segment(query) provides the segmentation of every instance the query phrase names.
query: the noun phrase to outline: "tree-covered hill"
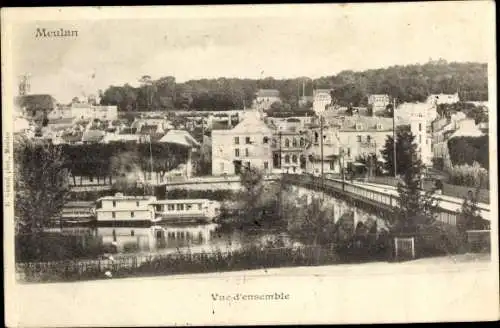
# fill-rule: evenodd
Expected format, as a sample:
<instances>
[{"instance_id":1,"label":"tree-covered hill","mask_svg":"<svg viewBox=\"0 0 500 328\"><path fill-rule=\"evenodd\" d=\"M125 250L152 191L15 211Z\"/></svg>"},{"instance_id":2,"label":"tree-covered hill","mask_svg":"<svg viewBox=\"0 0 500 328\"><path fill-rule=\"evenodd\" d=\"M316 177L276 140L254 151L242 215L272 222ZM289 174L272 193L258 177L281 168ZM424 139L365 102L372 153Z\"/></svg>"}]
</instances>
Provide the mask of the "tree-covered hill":
<instances>
[{"instance_id":1,"label":"tree-covered hill","mask_svg":"<svg viewBox=\"0 0 500 328\"><path fill-rule=\"evenodd\" d=\"M175 77L163 77L155 81L148 75L139 78L141 85L136 88L126 84L122 86L112 86L101 92L101 103L118 105L120 111L152 111L182 109L211 110L222 110L239 109L250 106L257 90L261 88L278 89L283 101L293 109L298 108L299 98L304 92L306 96L312 95L312 89L333 89L334 100L340 105L365 105L369 94L388 94L393 97L397 97L398 101L424 101L429 94L442 93L454 93L458 91L462 100L473 101L483 101L488 99L487 63L447 63L444 59L427 63L367 70L359 72L344 71L332 76L326 76L312 80L306 77L290 79L275 79L270 77L262 79L249 79L227 78L192 80L182 83L176 83Z\"/></svg>"}]
</instances>

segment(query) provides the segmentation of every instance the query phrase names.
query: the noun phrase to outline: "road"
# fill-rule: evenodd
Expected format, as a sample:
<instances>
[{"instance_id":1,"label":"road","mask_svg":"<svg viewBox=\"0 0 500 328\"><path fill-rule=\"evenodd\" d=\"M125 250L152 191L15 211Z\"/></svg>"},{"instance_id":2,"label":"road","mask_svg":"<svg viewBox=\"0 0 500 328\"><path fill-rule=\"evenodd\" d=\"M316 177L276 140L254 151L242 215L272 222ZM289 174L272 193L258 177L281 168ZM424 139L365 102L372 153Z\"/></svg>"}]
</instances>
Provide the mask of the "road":
<instances>
[{"instance_id":1,"label":"road","mask_svg":"<svg viewBox=\"0 0 500 328\"><path fill-rule=\"evenodd\" d=\"M460 211L464 199L449 196L441 195L435 196L440 200L439 205L441 208L452 211ZM353 184L358 186L362 186L368 189L388 194L397 196L397 188L392 186L361 182L362 181L354 181ZM483 218L490 221L490 204L480 203L477 205L480 209L480 213ZM335 180L340 182L343 180Z\"/></svg>"},{"instance_id":2,"label":"road","mask_svg":"<svg viewBox=\"0 0 500 328\"><path fill-rule=\"evenodd\" d=\"M17 309L18 318L7 317L7 326L39 327L46 326L88 326L173 325L232 324L363 323L389 322L494 320L498 318L498 263L489 262L488 258L472 260L446 257L402 263L377 263L270 269L239 272L118 279L69 283L16 285L14 289L6 290L7 309ZM288 295L287 300L259 301L226 300L214 301L214 295L233 296L239 294L261 295L275 293Z\"/></svg>"}]
</instances>

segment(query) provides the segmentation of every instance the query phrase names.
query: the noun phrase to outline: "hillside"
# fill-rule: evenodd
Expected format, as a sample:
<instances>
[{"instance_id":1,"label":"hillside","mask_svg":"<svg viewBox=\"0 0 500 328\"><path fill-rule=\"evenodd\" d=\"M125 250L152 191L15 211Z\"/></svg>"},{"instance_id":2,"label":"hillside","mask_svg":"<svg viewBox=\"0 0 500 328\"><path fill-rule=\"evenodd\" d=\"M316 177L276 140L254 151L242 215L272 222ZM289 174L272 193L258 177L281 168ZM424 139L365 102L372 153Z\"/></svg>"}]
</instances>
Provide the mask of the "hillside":
<instances>
[{"instance_id":1,"label":"hillside","mask_svg":"<svg viewBox=\"0 0 500 328\"><path fill-rule=\"evenodd\" d=\"M227 78L192 80L182 83L175 83L175 77L164 77L154 81L147 76L140 79L142 86L135 88L129 85L121 86L111 86L101 93L102 99L101 103L118 105L121 111L132 110L136 111L184 109L211 110L215 109L222 110L237 109L245 106L249 107L257 90L262 88L279 90L283 101L293 109L298 108L298 94L311 95L313 88L334 89L333 94L338 104L343 105L351 104L357 106L366 104L368 94L384 93L397 97L398 101L424 101L429 94L440 93L454 93L458 91L462 100L475 101L486 101L488 96L487 64L477 63L448 63L442 60L420 64L382 68L357 72L344 70L336 75L327 76L312 80L308 78L276 79L270 77L263 79L247 79Z\"/></svg>"}]
</instances>

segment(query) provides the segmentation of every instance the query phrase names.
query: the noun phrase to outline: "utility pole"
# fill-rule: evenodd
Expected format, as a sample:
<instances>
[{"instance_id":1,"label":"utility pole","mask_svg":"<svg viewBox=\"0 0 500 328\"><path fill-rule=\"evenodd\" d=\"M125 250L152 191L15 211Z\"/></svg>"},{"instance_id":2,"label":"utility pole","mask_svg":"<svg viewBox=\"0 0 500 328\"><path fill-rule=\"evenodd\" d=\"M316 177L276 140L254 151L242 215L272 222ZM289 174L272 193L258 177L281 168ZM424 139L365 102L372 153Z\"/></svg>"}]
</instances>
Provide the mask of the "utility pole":
<instances>
[{"instance_id":1,"label":"utility pole","mask_svg":"<svg viewBox=\"0 0 500 328\"><path fill-rule=\"evenodd\" d=\"M393 120L393 161L394 177L397 178L397 168L396 149L396 129L395 120L396 102L396 98L393 98L393 114L392 112Z\"/></svg>"},{"instance_id":2,"label":"utility pole","mask_svg":"<svg viewBox=\"0 0 500 328\"><path fill-rule=\"evenodd\" d=\"M324 189L324 163L323 144L323 117L321 114L320 119L320 143L321 161L321 185L323 191Z\"/></svg>"},{"instance_id":3,"label":"utility pole","mask_svg":"<svg viewBox=\"0 0 500 328\"><path fill-rule=\"evenodd\" d=\"M153 172L153 160L152 151L151 136L149 136L149 140L150 156L150 165L151 167L150 180L153 180L153 176L152 178ZM152 185L152 193L154 196L154 188Z\"/></svg>"}]
</instances>

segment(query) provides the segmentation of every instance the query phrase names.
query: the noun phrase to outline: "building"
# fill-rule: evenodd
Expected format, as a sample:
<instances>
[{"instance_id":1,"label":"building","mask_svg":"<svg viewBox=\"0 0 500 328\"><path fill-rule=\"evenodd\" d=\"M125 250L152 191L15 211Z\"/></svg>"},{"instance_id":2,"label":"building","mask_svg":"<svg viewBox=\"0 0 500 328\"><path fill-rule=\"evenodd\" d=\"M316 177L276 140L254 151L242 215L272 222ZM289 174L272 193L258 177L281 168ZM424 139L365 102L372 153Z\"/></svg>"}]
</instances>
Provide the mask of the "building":
<instances>
[{"instance_id":1,"label":"building","mask_svg":"<svg viewBox=\"0 0 500 328\"><path fill-rule=\"evenodd\" d=\"M103 131L99 130L86 130L88 131L84 131L81 140L83 144L86 144L99 143L103 140L106 135L107 134Z\"/></svg>"},{"instance_id":2,"label":"building","mask_svg":"<svg viewBox=\"0 0 500 328\"><path fill-rule=\"evenodd\" d=\"M332 104L332 100L331 91L333 90L327 89L316 89L313 93L313 111L317 114L321 114Z\"/></svg>"},{"instance_id":3,"label":"building","mask_svg":"<svg viewBox=\"0 0 500 328\"><path fill-rule=\"evenodd\" d=\"M269 109L273 103L277 102L281 102L280 94L278 90L274 89L261 89L257 91L255 100L254 101L254 105L253 107L259 111L264 111Z\"/></svg>"},{"instance_id":4,"label":"building","mask_svg":"<svg viewBox=\"0 0 500 328\"><path fill-rule=\"evenodd\" d=\"M387 105L389 105L390 101L389 95L385 94L370 94L368 98L368 104L372 106L373 112L374 113L377 111L382 111L386 109Z\"/></svg>"},{"instance_id":5,"label":"building","mask_svg":"<svg viewBox=\"0 0 500 328\"><path fill-rule=\"evenodd\" d=\"M429 166L432 164L432 136L430 132L430 127L427 126L427 118L422 115L418 116L415 116L411 119L410 124L410 130L414 137L415 137L414 141L417 146L417 151L420 159L424 165Z\"/></svg>"},{"instance_id":6,"label":"building","mask_svg":"<svg viewBox=\"0 0 500 328\"><path fill-rule=\"evenodd\" d=\"M268 173L272 171L271 161L272 159L271 140L273 135L273 130L263 121L259 111L248 111L242 121L232 129L222 130L212 130L212 175L230 175L239 174L243 168L254 167Z\"/></svg>"},{"instance_id":7,"label":"building","mask_svg":"<svg viewBox=\"0 0 500 328\"><path fill-rule=\"evenodd\" d=\"M113 196L109 196L103 197L97 200L96 209L96 217L98 222L152 222L155 218L155 212L151 203L156 201L156 197L152 196L134 197L136 196L125 196L120 193L118 193Z\"/></svg>"},{"instance_id":8,"label":"building","mask_svg":"<svg viewBox=\"0 0 500 328\"><path fill-rule=\"evenodd\" d=\"M183 172L186 177L191 177L193 169L192 157L192 153L198 150L199 147L201 146L199 142L185 130L169 130L158 142L162 143L166 143L173 144L187 148L187 155L185 169Z\"/></svg>"},{"instance_id":9,"label":"building","mask_svg":"<svg viewBox=\"0 0 500 328\"><path fill-rule=\"evenodd\" d=\"M306 172L315 175L320 175L322 171L325 173L337 173L341 172L341 168L344 163L340 160L344 159L340 157L340 144L337 131L333 127L326 124L322 127L318 124L311 126L306 140L307 142L305 153L306 161ZM323 138L323 142L321 144L321 138Z\"/></svg>"},{"instance_id":10,"label":"building","mask_svg":"<svg viewBox=\"0 0 500 328\"><path fill-rule=\"evenodd\" d=\"M307 144L307 131L299 119L288 119L274 126L274 130L273 137L271 142L273 163L273 169L288 173L304 173L306 170L306 164L307 164L305 151Z\"/></svg>"},{"instance_id":11,"label":"building","mask_svg":"<svg viewBox=\"0 0 500 328\"><path fill-rule=\"evenodd\" d=\"M117 120L118 116L117 106L110 106L94 105L87 103L75 103L77 102L71 104L70 111L71 109L71 116L80 119L89 119L110 120Z\"/></svg>"},{"instance_id":12,"label":"building","mask_svg":"<svg viewBox=\"0 0 500 328\"><path fill-rule=\"evenodd\" d=\"M481 125L476 125L474 120L466 118L465 114L461 112L453 113L450 118L440 118L432 123L432 153L433 159L438 167L443 168L443 165L449 164L448 142L451 138L463 136L478 137L484 135L484 131L481 130Z\"/></svg>"},{"instance_id":13,"label":"building","mask_svg":"<svg viewBox=\"0 0 500 328\"><path fill-rule=\"evenodd\" d=\"M321 171L321 165L324 173L340 173L342 169L347 167L348 163L355 163L358 158L373 154L381 159L381 150L384 148L387 137L393 135L393 122L392 118L362 116L354 115L356 116L338 117L333 117L323 123L323 157L321 157L321 126L318 124L310 129L310 136L311 143L308 149L308 172L317 173Z\"/></svg>"},{"instance_id":14,"label":"building","mask_svg":"<svg viewBox=\"0 0 500 328\"><path fill-rule=\"evenodd\" d=\"M429 95L427 99L427 103L436 105L443 104L453 104L459 102L460 102L460 100L458 92L454 94L433 94Z\"/></svg>"},{"instance_id":15,"label":"building","mask_svg":"<svg viewBox=\"0 0 500 328\"><path fill-rule=\"evenodd\" d=\"M420 102L407 102L398 105L395 112L395 117L398 124L402 125L409 124L413 117L426 117L428 124L437 118L437 105L428 102L424 103Z\"/></svg>"},{"instance_id":16,"label":"building","mask_svg":"<svg viewBox=\"0 0 500 328\"><path fill-rule=\"evenodd\" d=\"M141 143L148 143L150 140L150 136L146 135L135 134L121 133L106 133L102 139L100 141L101 143L105 143L105 144L109 143L118 142L127 142L140 144Z\"/></svg>"}]
</instances>

